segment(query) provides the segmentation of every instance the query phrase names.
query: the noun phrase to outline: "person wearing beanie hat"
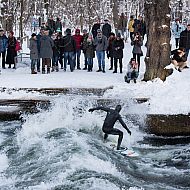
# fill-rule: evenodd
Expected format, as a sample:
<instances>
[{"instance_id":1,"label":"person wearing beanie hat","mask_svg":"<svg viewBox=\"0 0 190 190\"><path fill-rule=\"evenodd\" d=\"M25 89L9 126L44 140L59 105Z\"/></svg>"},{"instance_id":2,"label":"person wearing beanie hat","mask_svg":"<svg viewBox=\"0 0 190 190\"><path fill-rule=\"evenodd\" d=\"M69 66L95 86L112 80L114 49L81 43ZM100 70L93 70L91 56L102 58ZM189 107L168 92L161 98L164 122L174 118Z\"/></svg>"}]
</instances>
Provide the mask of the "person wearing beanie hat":
<instances>
[{"instance_id":1,"label":"person wearing beanie hat","mask_svg":"<svg viewBox=\"0 0 190 190\"><path fill-rule=\"evenodd\" d=\"M5 60L6 50L8 46L8 39L4 33L4 32L3 28L0 28L0 58L2 55L2 68L5 69Z\"/></svg>"},{"instance_id":2,"label":"person wearing beanie hat","mask_svg":"<svg viewBox=\"0 0 190 190\"><path fill-rule=\"evenodd\" d=\"M97 32L98 32L96 37L94 41L94 43L96 50L96 55L97 55L99 70L98 68L97 72L103 71L101 72L105 73L105 53L107 49L108 45L108 41L106 36L102 35L102 34L101 30L97 30Z\"/></svg>"},{"instance_id":3,"label":"person wearing beanie hat","mask_svg":"<svg viewBox=\"0 0 190 190\"><path fill-rule=\"evenodd\" d=\"M113 42L113 46L112 44L113 49L114 65L114 69L113 73L117 73L117 64L119 60L120 69L120 73L122 73L122 69L123 65L122 63L123 55L124 43L122 38L121 40L121 34L119 33L117 33L117 37L116 38Z\"/></svg>"},{"instance_id":4,"label":"person wearing beanie hat","mask_svg":"<svg viewBox=\"0 0 190 190\"><path fill-rule=\"evenodd\" d=\"M37 37L35 33L34 32L31 36L30 40L30 44L29 47L30 51L31 67L31 74L37 74L36 69L37 62L39 58L38 47L37 41Z\"/></svg>"},{"instance_id":5,"label":"person wearing beanie hat","mask_svg":"<svg viewBox=\"0 0 190 190\"><path fill-rule=\"evenodd\" d=\"M12 68L16 69L16 65L15 58L17 55L17 53L15 49L16 47L16 38L12 35L14 35L14 32L12 31L10 31L8 37L8 42L7 53L6 60L6 64L9 64L9 67L7 68L11 68L11 65L14 65L14 67Z\"/></svg>"},{"instance_id":6,"label":"person wearing beanie hat","mask_svg":"<svg viewBox=\"0 0 190 190\"><path fill-rule=\"evenodd\" d=\"M75 68L77 65L77 69L80 70L81 70L80 65L80 57L81 53L82 43L83 38L81 34L80 36L80 29L76 29L75 31L75 35L73 35L74 41L75 39L76 47L76 51L74 61L75 63L74 64Z\"/></svg>"},{"instance_id":7,"label":"person wearing beanie hat","mask_svg":"<svg viewBox=\"0 0 190 190\"><path fill-rule=\"evenodd\" d=\"M66 35L71 35L71 29L67 28L65 32L66 32Z\"/></svg>"}]
</instances>

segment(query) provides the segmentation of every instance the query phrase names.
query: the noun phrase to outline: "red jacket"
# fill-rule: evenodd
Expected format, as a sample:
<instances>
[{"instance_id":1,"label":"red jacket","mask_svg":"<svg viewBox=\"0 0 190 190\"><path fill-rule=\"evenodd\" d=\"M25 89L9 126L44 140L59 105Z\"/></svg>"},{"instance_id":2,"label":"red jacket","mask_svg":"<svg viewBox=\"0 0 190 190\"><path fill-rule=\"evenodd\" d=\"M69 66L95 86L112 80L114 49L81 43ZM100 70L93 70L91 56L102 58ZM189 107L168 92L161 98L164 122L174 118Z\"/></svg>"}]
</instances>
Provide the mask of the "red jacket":
<instances>
[{"instance_id":1,"label":"red jacket","mask_svg":"<svg viewBox=\"0 0 190 190\"><path fill-rule=\"evenodd\" d=\"M75 35L77 34L73 35L74 39L76 43L76 50L80 50L82 46L83 36L79 34L80 35Z\"/></svg>"}]
</instances>

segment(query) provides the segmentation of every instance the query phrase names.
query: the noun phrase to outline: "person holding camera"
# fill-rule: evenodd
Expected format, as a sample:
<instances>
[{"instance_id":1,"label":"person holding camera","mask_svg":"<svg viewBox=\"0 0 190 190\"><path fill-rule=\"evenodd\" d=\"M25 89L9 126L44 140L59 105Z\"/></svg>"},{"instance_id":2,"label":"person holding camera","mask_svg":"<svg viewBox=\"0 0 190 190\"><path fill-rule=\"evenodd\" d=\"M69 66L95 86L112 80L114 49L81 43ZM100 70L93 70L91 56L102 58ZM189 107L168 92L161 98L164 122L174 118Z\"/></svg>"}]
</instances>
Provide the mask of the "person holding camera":
<instances>
[{"instance_id":1,"label":"person holding camera","mask_svg":"<svg viewBox=\"0 0 190 190\"><path fill-rule=\"evenodd\" d=\"M97 35L94 41L94 43L96 50L96 55L97 55L99 70L98 68L97 72L103 71L101 72L105 73L105 51L106 51L108 46L108 42L107 37L103 35L101 30L99 28L97 31Z\"/></svg>"},{"instance_id":2,"label":"person holding camera","mask_svg":"<svg viewBox=\"0 0 190 190\"><path fill-rule=\"evenodd\" d=\"M171 55L173 55L171 62L174 66L176 70L178 70L180 72L185 68L189 68L187 65L187 59L185 51L185 48L179 47L181 48L176 49L172 51L171 50Z\"/></svg>"},{"instance_id":3,"label":"person holding camera","mask_svg":"<svg viewBox=\"0 0 190 190\"><path fill-rule=\"evenodd\" d=\"M139 32L136 32L133 39L132 40L131 44L133 47L132 54L133 52L133 57L138 63L138 71L139 73L140 63L140 57L144 55L143 54L141 47L143 44L143 40Z\"/></svg>"},{"instance_id":4,"label":"person holding camera","mask_svg":"<svg viewBox=\"0 0 190 190\"><path fill-rule=\"evenodd\" d=\"M131 79L132 81L133 79L135 84L139 74L138 69L138 64L134 58L131 58L131 59L128 65L128 71L125 77L124 76L125 82L130 83Z\"/></svg>"}]
</instances>

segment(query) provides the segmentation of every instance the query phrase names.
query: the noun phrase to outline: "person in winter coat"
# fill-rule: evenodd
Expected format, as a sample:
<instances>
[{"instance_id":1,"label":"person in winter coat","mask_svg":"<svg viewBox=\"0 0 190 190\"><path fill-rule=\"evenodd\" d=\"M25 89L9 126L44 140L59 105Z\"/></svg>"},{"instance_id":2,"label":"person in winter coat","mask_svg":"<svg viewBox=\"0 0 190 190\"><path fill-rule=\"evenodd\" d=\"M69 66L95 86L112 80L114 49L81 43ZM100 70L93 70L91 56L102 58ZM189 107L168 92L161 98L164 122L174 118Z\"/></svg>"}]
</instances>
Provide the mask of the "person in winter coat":
<instances>
[{"instance_id":1,"label":"person in winter coat","mask_svg":"<svg viewBox=\"0 0 190 190\"><path fill-rule=\"evenodd\" d=\"M53 51L52 66L52 72L54 72L56 70L57 73L59 70L58 62L60 57L60 50L61 52L60 48L59 43L60 45L61 35L59 33L55 33L53 38L52 38L54 42Z\"/></svg>"},{"instance_id":2,"label":"person in winter coat","mask_svg":"<svg viewBox=\"0 0 190 190\"><path fill-rule=\"evenodd\" d=\"M76 43L73 36L71 36L71 29L67 28L66 31L66 36L63 37L64 54L64 71L66 71L68 62L70 65L70 71L72 72L74 71L75 63L75 59L74 61L75 57L76 47Z\"/></svg>"},{"instance_id":3,"label":"person in winter coat","mask_svg":"<svg viewBox=\"0 0 190 190\"><path fill-rule=\"evenodd\" d=\"M113 42L113 49L114 65L114 69L113 73L117 73L117 64L119 60L120 69L120 73L122 73L122 66L123 68L122 61L123 55L124 43L122 38L121 40L121 35L122 34L118 33L115 40Z\"/></svg>"},{"instance_id":4,"label":"person in winter coat","mask_svg":"<svg viewBox=\"0 0 190 190\"><path fill-rule=\"evenodd\" d=\"M86 55L88 68L88 72L91 72L93 67L93 59L95 56L95 48L93 42L94 41L93 36L89 34L89 35L87 39L86 48L85 46L86 51Z\"/></svg>"},{"instance_id":5,"label":"person in winter coat","mask_svg":"<svg viewBox=\"0 0 190 190\"><path fill-rule=\"evenodd\" d=\"M95 39L97 35L97 30L101 28L100 19L98 19L96 23L93 25L92 30L93 38Z\"/></svg>"},{"instance_id":6,"label":"person in winter coat","mask_svg":"<svg viewBox=\"0 0 190 190\"><path fill-rule=\"evenodd\" d=\"M121 15L118 21L118 28L117 26L118 33L120 33L123 39L126 39L125 34L127 27L127 19L124 14L125 13L121 13Z\"/></svg>"},{"instance_id":7,"label":"person in winter coat","mask_svg":"<svg viewBox=\"0 0 190 190\"><path fill-rule=\"evenodd\" d=\"M109 38L111 31L111 26L108 22L108 19L105 19L104 22L105 22L102 28L102 31L103 35L107 37L107 40Z\"/></svg>"},{"instance_id":8,"label":"person in winter coat","mask_svg":"<svg viewBox=\"0 0 190 190\"><path fill-rule=\"evenodd\" d=\"M171 50L171 55L173 55L171 62L172 62L172 63L179 72L180 72L185 68L189 68L187 65L187 58L185 54L185 49L183 48L178 48L180 49L176 49L172 51Z\"/></svg>"},{"instance_id":9,"label":"person in winter coat","mask_svg":"<svg viewBox=\"0 0 190 190\"><path fill-rule=\"evenodd\" d=\"M40 42L40 56L42 59L42 74L45 74L45 67L47 64L47 72L48 74L50 73L51 61L52 57L53 59L53 50L52 48L54 47L54 43L50 36L49 35L49 31L47 28L44 32L44 35L41 37Z\"/></svg>"},{"instance_id":10,"label":"person in winter coat","mask_svg":"<svg viewBox=\"0 0 190 190\"><path fill-rule=\"evenodd\" d=\"M180 34L184 29L184 27L178 22L181 20L177 19L176 20L175 22L172 26L172 32L175 38L175 44L177 49L179 45L180 36Z\"/></svg>"},{"instance_id":11,"label":"person in winter coat","mask_svg":"<svg viewBox=\"0 0 190 190\"><path fill-rule=\"evenodd\" d=\"M138 16L138 19L135 19L134 22L133 26L134 30L134 33L139 32L142 37L143 40L144 38L145 33L146 35L146 26L145 21L144 21L142 16Z\"/></svg>"},{"instance_id":12,"label":"person in winter coat","mask_svg":"<svg viewBox=\"0 0 190 190\"><path fill-rule=\"evenodd\" d=\"M84 64L85 68L84 66L83 70L87 70L87 64L88 66L86 54L86 49L85 49L87 46L86 47L87 43L88 35L89 35L86 28L85 30L84 28L83 33L82 48L82 49L84 56Z\"/></svg>"},{"instance_id":13,"label":"person in winter coat","mask_svg":"<svg viewBox=\"0 0 190 190\"><path fill-rule=\"evenodd\" d=\"M30 40L30 44L29 47L30 51L31 67L31 74L37 74L36 69L37 61L39 58L38 49L37 42L37 38L35 33L34 32L31 36Z\"/></svg>"},{"instance_id":14,"label":"person in winter coat","mask_svg":"<svg viewBox=\"0 0 190 190\"><path fill-rule=\"evenodd\" d=\"M131 58L131 59L128 65L128 71L125 77L124 76L125 82L130 83L130 80L134 80L134 83L136 83L136 79L137 79L139 74L138 69L138 64L134 58Z\"/></svg>"},{"instance_id":15,"label":"person in winter coat","mask_svg":"<svg viewBox=\"0 0 190 190\"><path fill-rule=\"evenodd\" d=\"M55 22L55 31L57 31L59 29L62 33L62 24L60 18L57 17L56 21Z\"/></svg>"},{"instance_id":16,"label":"person in winter coat","mask_svg":"<svg viewBox=\"0 0 190 190\"><path fill-rule=\"evenodd\" d=\"M108 60L110 57L110 66L109 70L113 70L114 55L113 51L114 53L113 46L113 42L115 39L115 34L114 33L110 33L110 38L109 36L108 43L107 54Z\"/></svg>"},{"instance_id":17,"label":"person in winter coat","mask_svg":"<svg viewBox=\"0 0 190 190\"><path fill-rule=\"evenodd\" d=\"M99 69L98 68L97 72L103 71L101 72L105 73L105 52L107 49L108 45L108 41L106 37L107 36L102 35L102 32L99 28L97 31L97 35L94 41L94 44L96 48L96 53L98 61Z\"/></svg>"},{"instance_id":18,"label":"person in winter coat","mask_svg":"<svg viewBox=\"0 0 190 190\"><path fill-rule=\"evenodd\" d=\"M6 52L8 45L8 39L4 33L4 31L1 27L0 29L0 57L2 57L2 68L5 69L5 58Z\"/></svg>"},{"instance_id":19,"label":"person in winter coat","mask_svg":"<svg viewBox=\"0 0 190 190\"><path fill-rule=\"evenodd\" d=\"M82 42L83 38L81 34L80 36L80 29L76 29L75 31L75 35L73 35L73 37L75 41L76 45L75 60L75 66L77 66L77 69L80 70L81 70L80 65L80 58L82 46Z\"/></svg>"},{"instance_id":20,"label":"person in winter coat","mask_svg":"<svg viewBox=\"0 0 190 190\"><path fill-rule=\"evenodd\" d=\"M10 66L7 68L11 68L11 65L14 65L13 69L16 69L16 65L15 58L17 55L17 53L15 49L16 47L16 38L14 36L14 32L12 31L10 31L8 37L8 44L7 53L6 60L6 64L7 64Z\"/></svg>"},{"instance_id":21,"label":"person in winter coat","mask_svg":"<svg viewBox=\"0 0 190 190\"><path fill-rule=\"evenodd\" d=\"M186 52L186 56L188 59L188 56L190 48L190 24L188 24L187 27L187 29L181 32L180 37L179 47L181 47L185 48Z\"/></svg>"},{"instance_id":22,"label":"person in winter coat","mask_svg":"<svg viewBox=\"0 0 190 190\"><path fill-rule=\"evenodd\" d=\"M38 54L39 56L40 54L40 40L41 38L44 34L44 27L42 27L41 26L40 31L37 35L37 40ZM41 62L40 64L41 61L40 56L39 57L37 61L37 72L40 72L40 69L41 65L40 67Z\"/></svg>"},{"instance_id":23,"label":"person in winter coat","mask_svg":"<svg viewBox=\"0 0 190 190\"><path fill-rule=\"evenodd\" d=\"M128 30L130 34L130 36L131 42L134 34L134 26L133 28L134 22L134 16L130 16L130 19L128 25Z\"/></svg>"},{"instance_id":24,"label":"person in winter coat","mask_svg":"<svg viewBox=\"0 0 190 190\"><path fill-rule=\"evenodd\" d=\"M135 59L138 63L138 70L139 72L140 62L140 57L144 55L143 54L141 47L143 44L142 38L139 32L136 32L134 37L131 43L131 44L133 47L132 54L133 52L133 58L135 58Z\"/></svg>"}]
</instances>

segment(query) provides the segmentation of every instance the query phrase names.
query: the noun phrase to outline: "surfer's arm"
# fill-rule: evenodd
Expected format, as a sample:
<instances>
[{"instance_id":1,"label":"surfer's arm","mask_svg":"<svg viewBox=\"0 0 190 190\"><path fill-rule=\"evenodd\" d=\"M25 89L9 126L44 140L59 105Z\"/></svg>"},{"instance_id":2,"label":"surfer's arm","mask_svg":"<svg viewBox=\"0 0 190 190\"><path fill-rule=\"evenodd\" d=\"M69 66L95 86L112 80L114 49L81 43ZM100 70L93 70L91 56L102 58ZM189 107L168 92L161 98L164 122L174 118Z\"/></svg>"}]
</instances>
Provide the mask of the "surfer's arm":
<instances>
[{"instance_id":1,"label":"surfer's arm","mask_svg":"<svg viewBox=\"0 0 190 190\"><path fill-rule=\"evenodd\" d=\"M101 110L107 112L111 111L110 110L109 108L101 107L95 107L97 108L92 108L87 111L92 112L96 110Z\"/></svg>"},{"instance_id":2,"label":"surfer's arm","mask_svg":"<svg viewBox=\"0 0 190 190\"><path fill-rule=\"evenodd\" d=\"M131 132L128 128L127 125L126 125L120 115L119 119L118 119L121 124L127 131L131 136Z\"/></svg>"}]
</instances>

